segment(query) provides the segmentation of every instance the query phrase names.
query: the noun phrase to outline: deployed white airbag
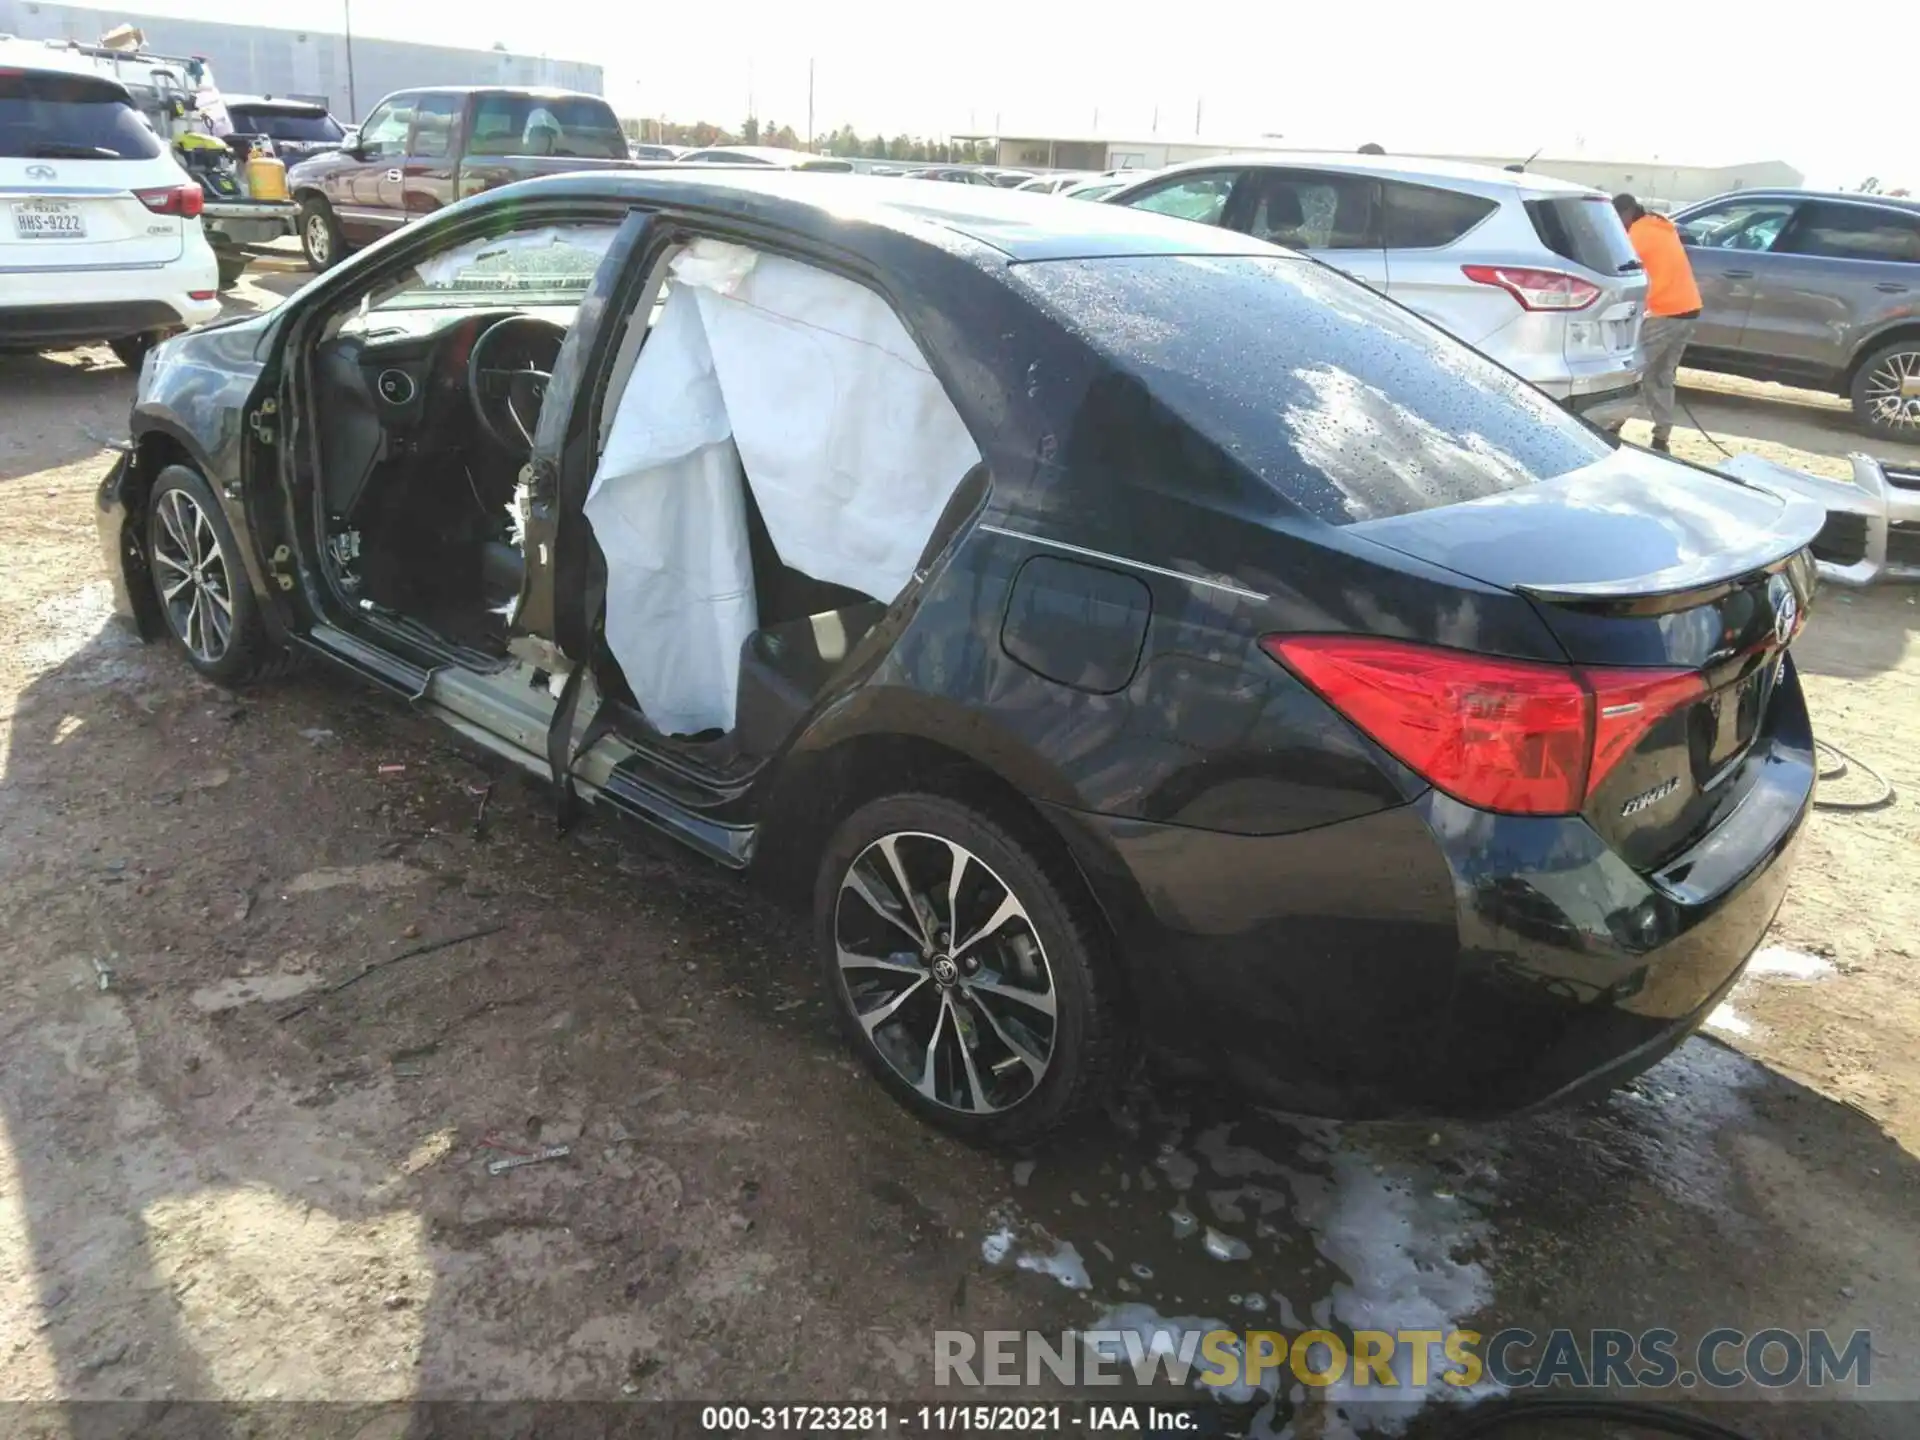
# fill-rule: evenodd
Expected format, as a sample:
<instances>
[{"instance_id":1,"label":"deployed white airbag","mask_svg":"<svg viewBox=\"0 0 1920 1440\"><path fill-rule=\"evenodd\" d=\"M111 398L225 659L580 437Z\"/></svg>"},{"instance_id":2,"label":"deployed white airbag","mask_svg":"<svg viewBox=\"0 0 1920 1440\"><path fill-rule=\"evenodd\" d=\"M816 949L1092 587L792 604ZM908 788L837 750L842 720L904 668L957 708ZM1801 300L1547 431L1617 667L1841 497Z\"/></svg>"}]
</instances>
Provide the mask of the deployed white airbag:
<instances>
[{"instance_id":1,"label":"deployed white airbag","mask_svg":"<svg viewBox=\"0 0 1920 1440\"><path fill-rule=\"evenodd\" d=\"M741 644L756 625L741 468L784 565L890 603L906 585L950 496L981 455L899 318L880 297L858 283L798 262L718 241L699 240L673 258L671 292L622 394L585 510L608 563L607 643L651 722L666 734L733 728Z\"/></svg>"},{"instance_id":2,"label":"deployed white airbag","mask_svg":"<svg viewBox=\"0 0 1920 1440\"><path fill-rule=\"evenodd\" d=\"M649 721L665 735L733 729L740 648L757 624L740 464L693 291L675 289L634 365L584 508L607 562L606 634L609 646Z\"/></svg>"},{"instance_id":3,"label":"deployed white airbag","mask_svg":"<svg viewBox=\"0 0 1920 1440\"><path fill-rule=\"evenodd\" d=\"M957 412L897 316L881 297L858 283L793 260L700 240L677 261L676 279L700 287L700 305L733 432L749 482L782 562L809 575L890 601L904 588L949 497L980 456ZM736 280L722 261L741 254L753 262ZM717 284L703 284L714 270L723 276Z\"/></svg>"}]
</instances>

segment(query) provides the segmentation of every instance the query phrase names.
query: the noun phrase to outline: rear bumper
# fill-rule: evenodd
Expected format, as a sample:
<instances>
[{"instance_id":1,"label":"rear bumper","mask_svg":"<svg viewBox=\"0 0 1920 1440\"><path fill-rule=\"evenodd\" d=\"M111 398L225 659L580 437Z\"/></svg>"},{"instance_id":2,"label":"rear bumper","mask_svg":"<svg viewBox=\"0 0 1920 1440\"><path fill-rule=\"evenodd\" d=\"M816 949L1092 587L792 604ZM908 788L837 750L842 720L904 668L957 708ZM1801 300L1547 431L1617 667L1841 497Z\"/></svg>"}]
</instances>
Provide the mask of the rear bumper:
<instances>
[{"instance_id":1,"label":"rear bumper","mask_svg":"<svg viewBox=\"0 0 1920 1440\"><path fill-rule=\"evenodd\" d=\"M1239 836L1053 811L1119 938L1148 1038L1291 1110L1351 1118L1439 1114L1479 1118L1524 1111L1618 1082L1654 1063L1693 1032L1736 979L1782 901L1815 783L1811 736L1797 684L1781 714L1755 799L1658 875L1636 873L1580 817L1495 817L1431 791L1410 805L1296 835Z\"/></svg>"},{"instance_id":2,"label":"rear bumper","mask_svg":"<svg viewBox=\"0 0 1920 1440\"><path fill-rule=\"evenodd\" d=\"M178 261L158 266L118 269L49 271L0 275L0 348L33 349L112 340L152 330L170 330L193 326L216 318L221 311L218 299L194 300L190 292L214 293L218 286L217 265L211 249L195 235L195 245Z\"/></svg>"},{"instance_id":3,"label":"rear bumper","mask_svg":"<svg viewBox=\"0 0 1920 1440\"><path fill-rule=\"evenodd\" d=\"M1883 579L1920 581L1920 472L1889 467L1862 453L1850 455L1851 481L1817 476L1745 453L1720 463L1720 471L1762 488L1813 498L1826 508L1828 520L1812 547L1821 576L1832 583L1858 587Z\"/></svg>"},{"instance_id":4,"label":"rear bumper","mask_svg":"<svg viewBox=\"0 0 1920 1440\"><path fill-rule=\"evenodd\" d=\"M297 209L292 203L222 203L207 203L202 212L203 224L208 233L235 244L265 244L295 233Z\"/></svg>"}]
</instances>

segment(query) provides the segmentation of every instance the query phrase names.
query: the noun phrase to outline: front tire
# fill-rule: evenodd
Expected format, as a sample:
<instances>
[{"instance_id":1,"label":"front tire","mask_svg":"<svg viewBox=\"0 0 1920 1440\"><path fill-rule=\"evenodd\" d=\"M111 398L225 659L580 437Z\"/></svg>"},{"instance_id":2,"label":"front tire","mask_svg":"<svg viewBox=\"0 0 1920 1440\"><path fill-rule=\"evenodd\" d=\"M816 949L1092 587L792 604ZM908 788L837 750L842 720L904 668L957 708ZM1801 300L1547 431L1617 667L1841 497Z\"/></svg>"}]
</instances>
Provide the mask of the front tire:
<instances>
[{"instance_id":1,"label":"front tire","mask_svg":"<svg viewBox=\"0 0 1920 1440\"><path fill-rule=\"evenodd\" d=\"M1896 341L1871 353L1856 370L1849 395L1857 422L1870 434L1897 441L1920 442L1920 336Z\"/></svg>"},{"instance_id":2,"label":"front tire","mask_svg":"<svg viewBox=\"0 0 1920 1440\"><path fill-rule=\"evenodd\" d=\"M971 1139L1006 1145L1025 1144L1078 1119L1113 1097L1131 1056L1131 1035L1105 945L1073 878L1000 818L944 796L908 793L868 802L842 823L826 847L815 891L816 937L829 996L845 1037L884 1086L907 1108L938 1126Z\"/></svg>"},{"instance_id":3,"label":"front tire","mask_svg":"<svg viewBox=\"0 0 1920 1440\"><path fill-rule=\"evenodd\" d=\"M156 479L146 508L147 552L153 585L167 629L196 672L223 685L241 685L290 662L268 635L235 539L211 487L195 470L177 465L165 468Z\"/></svg>"},{"instance_id":4,"label":"front tire","mask_svg":"<svg viewBox=\"0 0 1920 1440\"><path fill-rule=\"evenodd\" d=\"M326 200L315 195L300 201L299 223L302 248L309 268L316 272L323 272L339 262L344 252L344 243L337 218Z\"/></svg>"}]
</instances>

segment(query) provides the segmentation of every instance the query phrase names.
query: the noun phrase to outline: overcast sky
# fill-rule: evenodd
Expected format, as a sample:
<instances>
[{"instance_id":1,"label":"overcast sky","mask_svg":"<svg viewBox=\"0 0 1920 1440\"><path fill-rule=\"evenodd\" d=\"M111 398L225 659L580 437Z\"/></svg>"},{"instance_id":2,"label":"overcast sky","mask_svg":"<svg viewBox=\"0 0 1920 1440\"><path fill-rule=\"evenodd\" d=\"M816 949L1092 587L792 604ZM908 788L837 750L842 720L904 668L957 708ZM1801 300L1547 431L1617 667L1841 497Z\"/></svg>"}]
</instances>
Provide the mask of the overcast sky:
<instances>
[{"instance_id":1,"label":"overcast sky","mask_svg":"<svg viewBox=\"0 0 1920 1440\"><path fill-rule=\"evenodd\" d=\"M1233 141L1279 132L1289 144L1482 153L1515 152L1706 164L1785 158L1817 184L1855 185L1868 176L1920 188L1920 145L1904 115L1920 53L1920 6L1896 3L1866 14L1843 6L1737 5L1728 0L1648 0L1604 6L1447 0L1431 3L1234 6L1211 0L1127 6L992 0L917 6L868 0L727 0L722 4L608 6L579 0L363 0L353 7L356 33L542 53L602 63L609 97L621 112L738 125L752 96L758 116L805 131L808 57L816 60L816 128L851 122L863 132L1094 131L1124 137L1162 136L1202 134ZM266 13L249 0L141 0L130 9L256 22ZM272 24L338 30L341 0L276 0Z\"/></svg>"}]
</instances>

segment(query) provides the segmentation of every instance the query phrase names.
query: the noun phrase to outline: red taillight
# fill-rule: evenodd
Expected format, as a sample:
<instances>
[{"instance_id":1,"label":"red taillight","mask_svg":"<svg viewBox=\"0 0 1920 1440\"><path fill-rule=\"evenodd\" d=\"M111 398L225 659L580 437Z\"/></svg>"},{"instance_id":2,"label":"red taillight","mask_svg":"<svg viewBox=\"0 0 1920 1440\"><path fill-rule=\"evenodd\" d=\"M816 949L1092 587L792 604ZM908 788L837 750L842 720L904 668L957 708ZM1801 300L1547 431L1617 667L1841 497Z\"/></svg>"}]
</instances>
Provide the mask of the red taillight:
<instances>
[{"instance_id":1,"label":"red taillight","mask_svg":"<svg viewBox=\"0 0 1920 1440\"><path fill-rule=\"evenodd\" d=\"M1607 774L1657 721L1704 690L1704 681L1691 671L1593 670L1493 658L1379 637L1267 636L1260 644L1370 737L1436 787L1479 809L1516 814L1575 814Z\"/></svg>"},{"instance_id":2,"label":"red taillight","mask_svg":"<svg viewBox=\"0 0 1920 1440\"><path fill-rule=\"evenodd\" d=\"M1583 309L1592 304L1602 293L1599 287L1577 276L1557 271L1525 267L1490 265L1466 265L1461 268L1466 277L1474 282L1504 289L1526 309L1532 311L1571 311Z\"/></svg>"},{"instance_id":3,"label":"red taillight","mask_svg":"<svg viewBox=\"0 0 1920 1440\"><path fill-rule=\"evenodd\" d=\"M196 290L188 292L189 298L196 301L209 301L217 298L217 290Z\"/></svg>"},{"instance_id":4,"label":"red taillight","mask_svg":"<svg viewBox=\"0 0 1920 1440\"><path fill-rule=\"evenodd\" d=\"M197 185L189 184L162 188L136 190L134 195L154 214L193 218L200 216L204 208L204 194Z\"/></svg>"}]
</instances>

